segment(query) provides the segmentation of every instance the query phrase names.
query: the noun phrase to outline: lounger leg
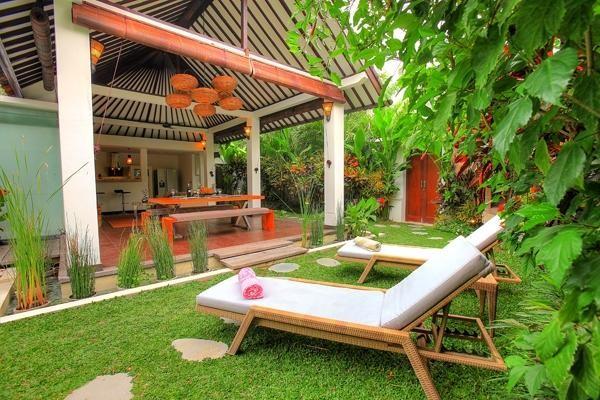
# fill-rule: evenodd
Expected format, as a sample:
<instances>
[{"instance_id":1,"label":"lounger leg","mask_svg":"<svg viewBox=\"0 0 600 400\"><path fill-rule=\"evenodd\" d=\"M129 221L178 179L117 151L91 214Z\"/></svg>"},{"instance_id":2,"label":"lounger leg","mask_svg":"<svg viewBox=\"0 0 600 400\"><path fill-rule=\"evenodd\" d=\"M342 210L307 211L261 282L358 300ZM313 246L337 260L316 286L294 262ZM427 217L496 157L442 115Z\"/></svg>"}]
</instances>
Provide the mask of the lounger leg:
<instances>
[{"instance_id":1,"label":"lounger leg","mask_svg":"<svg viewBox=\"0 0 600 400\"><path fill-rule=\"evenodd\" d=\"M363 272L358 280L358 283L364 283L367 277L373 268L377 261L377 259L373 257L372 257L369 261L365 267Z\"/></svg>"},{"instance_id":2,"label":"lounger leg","mask_svg":"<svg viewBox=\"0 0 600 400\"><path fill-rule=\"evenodd\" d=\"M239 349L240 346L248 331L251 326L254 319L254 313L251 309L246 315L243 320L227 352L227 354L231 355L235 355Z\"/></svg>"},{"instance_id":3,"label":"lounger leg","mask_svg":"<svg viewBox=\"0 0 600 400\"><path fill-rule=\"evenodd\" d=\"M421 357L415 344L409 339L402 344L404 348L415 373L428 399L433 400L440 400L441 398L435 386L426 361Z\"/></svg>"},{"instance_id":4,"label":"lounger leg","mask_svg":"<svg viewBox=\"0 0 600 400\"><path fill-rule=\"evenodd\" d=\"M490 327L495 321L496 317L497 299L497 289L491 290L487 292L488 314L489 324L490 326L489 333L491 337L494 337L494 329Z\"/></svg>"}]
</instances>

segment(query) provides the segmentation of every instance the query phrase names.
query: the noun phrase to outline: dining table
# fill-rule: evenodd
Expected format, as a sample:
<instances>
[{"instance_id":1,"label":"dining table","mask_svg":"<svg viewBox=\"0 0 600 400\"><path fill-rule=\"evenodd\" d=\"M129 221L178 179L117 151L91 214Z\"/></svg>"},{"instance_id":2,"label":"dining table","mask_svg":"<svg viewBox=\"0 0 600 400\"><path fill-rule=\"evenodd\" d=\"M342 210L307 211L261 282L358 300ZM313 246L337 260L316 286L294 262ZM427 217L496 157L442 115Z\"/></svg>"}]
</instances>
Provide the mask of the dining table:
<instances>
[{"instance_id":1,"label":"dining table","mask_svg":"<svg viewBox=\"0 0 600 400\"><path fill-rule=\"evenodd\" d=\"M151 198L148 199L148 203L158 208L169 208L173 210L176 210L180 208L197 207L205 206L218 203L231 203L238 204L242 208L246 208L249 201L254 200L264 200L265 197L261 195L245 195L214 194L210 195L205 195L188 197L184 196L161 197Z\"/></svg>"}]
</instances>

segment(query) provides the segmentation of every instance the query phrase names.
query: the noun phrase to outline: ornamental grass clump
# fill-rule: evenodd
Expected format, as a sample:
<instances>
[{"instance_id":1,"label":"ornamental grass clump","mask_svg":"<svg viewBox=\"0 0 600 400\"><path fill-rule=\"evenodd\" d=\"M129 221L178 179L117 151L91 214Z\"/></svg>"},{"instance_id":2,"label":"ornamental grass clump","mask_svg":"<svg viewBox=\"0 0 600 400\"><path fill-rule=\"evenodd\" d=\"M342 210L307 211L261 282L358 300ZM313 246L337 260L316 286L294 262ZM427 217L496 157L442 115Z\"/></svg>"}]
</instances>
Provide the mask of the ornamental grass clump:
<instances>
[{"instance_id":1,"label":"ornamental grass clump","mask_svg":"<svg viewBox=\"0 0 600 400\"><path fill-rule=\"evenodd\" d=\"M119 288L130 288L139 286L142 278L142 261L143 237L140 233L132 232L125 247L121 251L117 266L117 280Z\"/></svg>"},{"instance_id":2,"label":"ornamental grass clump","mask_svg":"<svg viewBox=\"0 0 600 400\"><path fill-rule=\"evenodd\" d=\"M316 213L311 216L310 227L310 247L318 247L323 245L324 227L324 217L323 213Z\"/></svg>"},{"instance_id":3,"label":"ornamental grass clump","mask_svg":"<svg viewBox=\"0 0 600 400\"><path fill-rule=\"evenodd\" d=\"M144 230L145 238L150 248L152 254L157 280L163 280L173 278L175 274L174 271L174 262L172 249L171 249L166 232L164 231L160 222L157 218L152 218L147 221Z\"/></svg>"},{"instance_id":4,"label":"ornamental grass clump","mask_svg":"<svg viewBox=\"0 0 600 400\"><path fill-rule=\"evenodd\" d=\"M205 224L199 221L193 221L188 228L188 241L189 243L194 273L206 272L208 265L207 230Z\"/></svg>"},{"instance_id":5,"label":"ornamental grass clump","mask_svg":"<svg viewBox=\"0 0 600 400\"><path fill-rule=\"evenodd\" d=\"M38 306L44 305L48 302L46 292L46 271L47 261L45 244L42 235L45 224L44 210L34 208L32 190L27 188L19 175L8 175L4 169L0 168L0 183L3 188L3 197L5 204L6 220L10 227L12 237L9 241L14 258L13 266L15 270L15 292L18 310L26 310Z\"/></svg>"},{"instance_id":6,"label":"ornamental grass clump","mask_svg":"<svg viewBox=\"0 0 600 400\"><path fill-rule=\"evenodd\" d=\"M92 243L91 238L87 229L82 236L76 228L73 232L67 234L68 268L68 273L72 294L72 298L79 299L92 296L95 292L95 273L94 260L95 256Z\"/></svg>"}]
</instances>

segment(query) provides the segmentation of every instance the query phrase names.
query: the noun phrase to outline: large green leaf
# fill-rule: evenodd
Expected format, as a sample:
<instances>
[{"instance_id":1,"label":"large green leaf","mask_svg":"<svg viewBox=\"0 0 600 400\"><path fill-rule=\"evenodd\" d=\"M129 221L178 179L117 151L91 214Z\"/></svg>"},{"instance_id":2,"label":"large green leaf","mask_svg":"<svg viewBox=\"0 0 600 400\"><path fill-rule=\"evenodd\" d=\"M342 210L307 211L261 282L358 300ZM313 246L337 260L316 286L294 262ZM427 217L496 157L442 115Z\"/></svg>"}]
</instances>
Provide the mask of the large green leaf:
<instances>
[{"instance_id":1,"label":"large green leaf","mask_svg":"<svg viewBox=\"0 0 600 400\"><path fill-rule=\"evenodd\" d=\"M557 159L552 165L549 170L544 183L544 191L549 201L553 204L557 205L564 196L567 190L580 182L586 158L585 152L575 143L571 141L565 144L559 153Z\"/></svg>"},{"instance_id":2,"label":"large green leaf","mask_svg":"<svg viewBox=\"0 0 600 400\"><path fill-rule=\"evenodd\" d=\"M564 0L526 0L521 2L517 10L513 19L517 30L515 38L516 43L523 49L531 53L535 50L543 46L550 38L554 34L558 31L565 13Z\"/></svg>"},{"instance_id":3,"label":"large green leaf","mask_svg":"<svg viewBox=\"0 0 600 400\"><path fill-rule=\"evenodd\" d=\"M540 248L536 256L536 263L545 265L552 283L558 287L561 285L567 273L573 262L581 253L583 241L580 233L578 229L564 229L559 232L544 246Z\"/></svg>"},{"instance_id":4,"label":"large green leaf","mask_svg":"<svg viewBox=\"0 0 600 400\"><path fill-rule=\"evenodd\" d=\"M456 92L450 92L445 95L443 99L439 101L439 107L437 111L436 115L433 121L433 126L435 131L438 132L445 131L446 127L446 124L452 113L452 110L456 102L457 95Z\"/></svg>"},{"instance_id":5,"label":"large green leaf","mask_svg":"<svg viewBox=\"0 0 600 400\"><path fill-rule=\"evenodd\" d=\"M472 67L476 74L476 88L482 88L486 84L488 76L497 64L504 45L504 33L499 26L493 26L488 29L487 37L481 37L476 40L472 53Z\"/></svg>"},{"instance_id":6,"label":"large green leaf","mask_svg":"<svg viewBox=\"0 0 600 400\"><path fill-rule=\"evenodd\" d=\"M546 377L545 365L541 364L535 364L535 365L528 367L524 377L525 384L527 388L529 393L533 396L538 392L542 385Z\"/></svg>"},{"instance_id":7,"label":"large green leaf","mask_svg":"<svg viewBox=\"0 0 600 400\"><path fill-rule=\"evenodd\" d=\"M556 219L559 214L559 210L552 204L546 202L542 203L535 203L526 205L514 213L526 219L522 230L527 231L540 224Z\"/></svg>"},{"instance_id":8,"label":"large green leaf","mask_svg":"<svg viewBox=\"0 0 600 400\"><path fill-rule=\"evenodd\" d=\"M525 125L530 119L532 112L532 103L529 97L522 97L509 105L507 114L498 124L496 128L496 133L494 137L494 146L503 159L510 145L514 139L515 135L517 129Z\"/></svg>"},{"instance_id":9,"label":"large green leaf","mask_svg":"<svg viewBox=\"0 0 600 400\"><path fill-rule=\"evenodd\" d=\"M566 337L566 340L558 352L551 358L544 361L546 368L546 377L558 388L565 381L573 364L575 356L575 352L577 349L577 337L572 327L569 331Z\"/></svg>"},{"instance_id":10,"label":"large green leaf","mask_svg":"<svg viewBox=\"0 0 600 400\"><path fill-rule=\"evenodd\" d=\"M542 331L536 338L535 341L534 347L538 356L543 361L553 356L560 348L563 344L565 337L561 330L561 325L558 318L554 318Z\"/></svg>"},{"instance_id":11,"label":"large green leaf","mask_svg":"<svg viewBox=\"0 0 600 400\"><path fill-rule=\"evenodd\" d=\"M544 139L540 139L537 144L534 157L534 161L536 166L545 174L546 174L551 166L551 162L546 141Z\"/></svg>"},{"instance_id":12,"label":"large green leaf","mask_svg":"<svg viewBox=\"0 0 600 400\"><path fill-rule=\"evenodd\" d=\"M591 112L592 109L598 114L600 114L600 77L596 74L578 79L575 83L573 96L577 99L579 104L575 103L573 106L575 115L583 121L586 126L590 131L594 131L598 125L598 117Z\"/></svg>"},{"instance_id":13,"label":"large green leaf","mask_svg":"<svg viewBox=\"0 0 600 400\"><path fill-rule=\"evenodd\" d=\"M562 50L555 55L543 61L536 70L527 77L523 84L523 86L528 93L545 101L554 104L560 104L560 98L572 76L577 63L577 53L575 49L571 48L567 48Z\"/></svg>"}]
</instances>

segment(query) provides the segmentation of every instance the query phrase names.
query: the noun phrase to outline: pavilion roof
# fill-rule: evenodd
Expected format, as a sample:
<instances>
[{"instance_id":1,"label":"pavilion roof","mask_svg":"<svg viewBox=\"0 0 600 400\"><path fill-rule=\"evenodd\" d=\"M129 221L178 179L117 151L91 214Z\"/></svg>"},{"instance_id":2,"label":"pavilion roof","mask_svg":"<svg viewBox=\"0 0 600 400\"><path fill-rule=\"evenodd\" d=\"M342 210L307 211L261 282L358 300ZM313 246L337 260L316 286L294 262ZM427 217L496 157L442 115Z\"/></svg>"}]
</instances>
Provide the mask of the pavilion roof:
<instances>
[{"instance_id":1,"label":"pavilion roof","mask_svg":"<svg viewBox=\"0 0 600 400\"><path fill-rule=\"evenodd\" d=\"M235 94L243 100L244 110L255 111L297 96L300 92L270 83L254 79L250 76L188 58L172 55L103 33L92 31L91 36L106 46L92 79L95 84L139 93L139 99L108 98L105 92L93 96L96 132L100 131L100 122L104 116L101 133L189 141L198 140L192 133L199 128L215 128L215 142L225 142L242 138L244 133L234 125L220 131L219 126L237 117L219 114L206 118L199 118L190 110L175 110L163 105L145 101L144 95L164 96L172 91L168 79L175 71L195 74L203 85L208 85L215 75L232 75L239 81ZM240 45L242 15L239 1L223 0L118 0L113 2L149 16L181 26L236 47ZM304 71L309 69L308 57L316 54L327 60L327 50L333 47L333 42L324 42L319 46L308 46L303 55L293 54L286 45L287 31L295 25L293 0L248 1L248 50ZM34 0L9 0L0 4L0 37L21 88L40 83L42 77L41 66L35 49L29 16ZM261 126L262 133L323 118L321 109L313 100L314 108L309 101L304 107L293 107L290 112L272 115ZM347 112L369 108L376 106L380 87L376 75L370 71L369 79L344 91ZM343 54L329 61L328 69L345 78L355 75L361 70L361 65L352 62ZM45 0L45 8L53 25L53 2ZM336 21L328 21L332 28L342 33Z\"/></svg>"}]
</instances>

